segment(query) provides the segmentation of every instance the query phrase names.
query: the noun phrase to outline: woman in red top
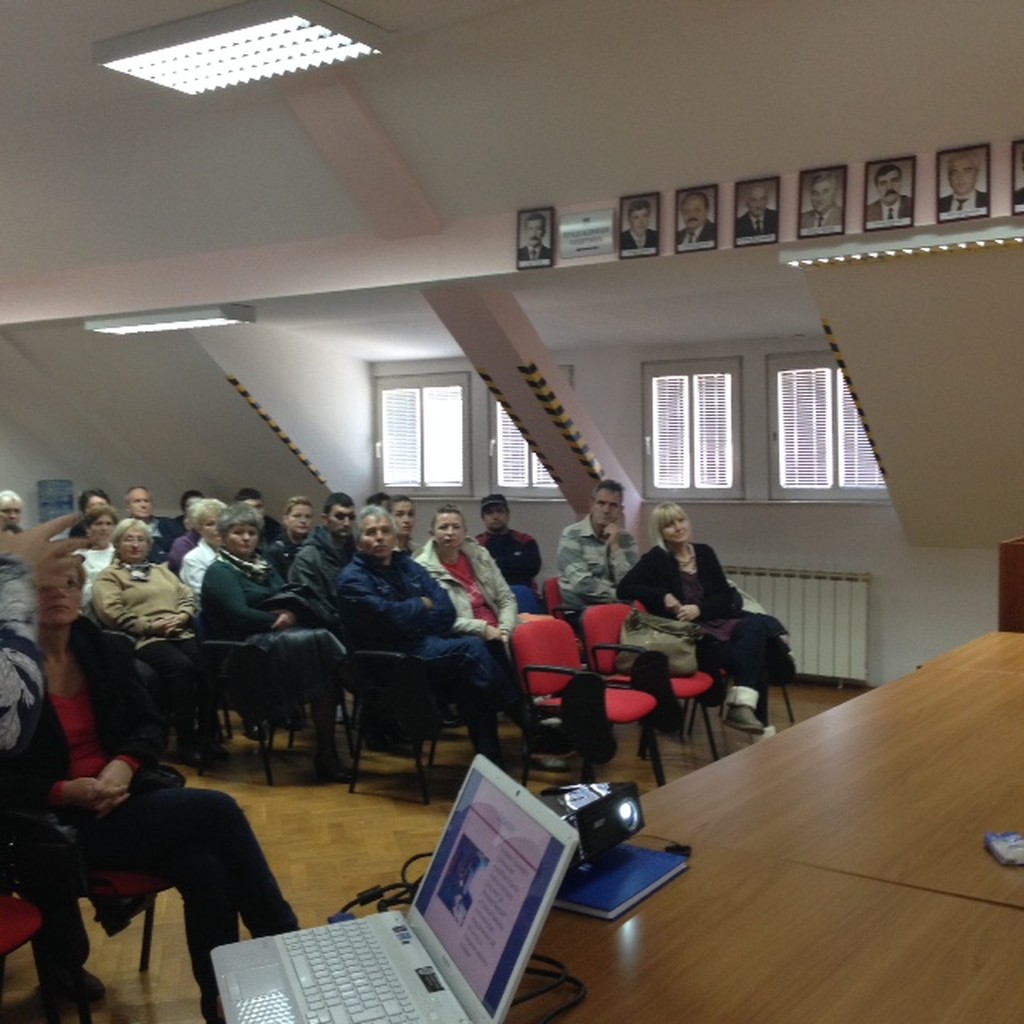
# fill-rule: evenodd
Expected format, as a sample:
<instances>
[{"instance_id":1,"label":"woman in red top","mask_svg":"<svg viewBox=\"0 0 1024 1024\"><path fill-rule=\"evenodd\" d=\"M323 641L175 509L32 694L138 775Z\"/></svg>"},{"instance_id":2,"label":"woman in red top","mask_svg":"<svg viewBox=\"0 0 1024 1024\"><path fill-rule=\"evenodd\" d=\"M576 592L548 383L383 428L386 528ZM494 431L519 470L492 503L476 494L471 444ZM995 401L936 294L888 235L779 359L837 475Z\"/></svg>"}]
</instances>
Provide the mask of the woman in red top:
<instances>
[{"instance_id":1,"label":"woman in red top","mask_svg":"<svg viewBox=\"0 0 1024 1024\"><path fill-rule=\"evenodd\" d=\"M152 873L168 879L181 892L193 972L200 988L203 1019L210 1024L220 1021L210 951L218 945L239 940L239 916L254 937L293 930L299 926L292 910L283 897L243 811L229 795L210 790L162 789L144 791L140 770L155 766L163 750L162 722L134 674L133 650L118 637L105 637L95 625L78 614L83 575L80 568L61 583L39 589L39 636L48 691L33 739L20 755L0 762L0 807L51 810L64 822L76 826L87 863L106 869ZM59 890L61 880L27 875L22 886L25 896L42 907L44 918L43 940L48 958L65 971L85 963L89 948L73 893Z\"/></svg>"}]
</instances>

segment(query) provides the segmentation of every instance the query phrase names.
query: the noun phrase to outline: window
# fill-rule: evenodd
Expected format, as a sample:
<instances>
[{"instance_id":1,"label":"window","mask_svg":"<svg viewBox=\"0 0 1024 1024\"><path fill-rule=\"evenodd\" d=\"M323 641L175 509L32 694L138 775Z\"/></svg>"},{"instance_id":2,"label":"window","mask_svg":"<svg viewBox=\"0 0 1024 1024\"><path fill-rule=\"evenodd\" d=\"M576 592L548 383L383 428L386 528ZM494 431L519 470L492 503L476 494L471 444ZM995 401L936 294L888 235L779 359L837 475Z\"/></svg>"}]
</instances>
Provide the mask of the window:
<instances>
[{"instance_id":1,"label":"window","mask_svg":"<svg viewBox=\"0 0 1024 1024\"><path fill-rule=\"evenodd\" d=\"M737 468L738 454L734 440L737 423L738 361L697 361L681 364L652 364L645 367L647 395L647 490L652 496L667 491L711 498L738 497L741 491Z\"/></svg>"},{"instance_id":2,"label":"window","mask_svg":"<svg viewBox=\"0 0 1024 1024\"><path fill-rule=\"evenodd\" d=\"M785 361L781 356L773 365L777 455L777 497L836 497L843 493L848 496L881 496L885 491L885 482L842 371L833 365L781 365Z\"/></svg>"},{"instance_id":3,"label":"window","mask_svg":"<svg viewBox=\"0 0 1024 1024\"><path fill-rule=\"evenodd\" d=\"M557 485L537 456L531 452L519 429L499 402L495 402L496 416L495 449L497 486L501 491L532 487L554 489Z\"/></svg>"},{"instance_id":4,"label":"window","mask_svg":"<svg viewBox=\"0 0 1024 1024\"><path fill-rule=\"evenodd\" d=\"M465 439L467 435L467 374L445 374L419 378L382 378L378 380L379 439L377 447L381 468L381 483L386 488L407 490L434 488L457 492L468 489L469 479Z\"/></svg>"}]
</instances>

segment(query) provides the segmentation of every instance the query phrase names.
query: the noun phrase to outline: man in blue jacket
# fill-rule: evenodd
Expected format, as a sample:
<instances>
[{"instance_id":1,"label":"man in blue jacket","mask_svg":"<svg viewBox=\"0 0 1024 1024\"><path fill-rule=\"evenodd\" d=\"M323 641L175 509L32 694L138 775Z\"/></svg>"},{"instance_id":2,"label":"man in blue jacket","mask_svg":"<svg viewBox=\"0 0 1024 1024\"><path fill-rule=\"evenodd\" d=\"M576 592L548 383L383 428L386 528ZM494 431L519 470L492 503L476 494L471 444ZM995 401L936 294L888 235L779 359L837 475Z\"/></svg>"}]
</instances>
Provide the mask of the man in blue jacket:
<instances>
[{"instance_id":1,"label":"man in blue jacket","mask_svg":"<svg viewBox=\"0 0 1024 1024\"><path fill-rule=\"evenodd\" d=\"M497 712L504 711L521 725L528 720L518 691L512 679L480 638L450 635L456 614L449 596L424 567L415 562L407 553L394 550L395 525L390 513L381 507L369 505L360 511L356 522L356 554L338 576L338 594L341 613L357 649L395 651L417 656L427 663L432 683L442 703L451 696L460 707L476 751L503 765L497 730ZM448 683L455 684L454 694L444 692Z\"/></svg>"}]
</instances>

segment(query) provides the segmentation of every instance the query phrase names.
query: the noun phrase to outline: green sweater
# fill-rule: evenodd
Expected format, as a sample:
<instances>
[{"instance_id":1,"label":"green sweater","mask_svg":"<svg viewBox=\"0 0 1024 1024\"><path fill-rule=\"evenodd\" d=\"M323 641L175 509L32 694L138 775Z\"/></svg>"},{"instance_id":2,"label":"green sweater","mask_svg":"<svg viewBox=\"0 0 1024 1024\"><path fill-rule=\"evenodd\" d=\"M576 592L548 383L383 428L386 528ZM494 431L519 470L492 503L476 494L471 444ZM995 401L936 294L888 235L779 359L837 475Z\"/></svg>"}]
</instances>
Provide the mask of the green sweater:
<instances>
[{"instance_id":1,"label":"green sweater","mask_svg":"<svg viewBox=\"0 0 1024 1024\"><path fill-rule=\"evenodd\" d=\"M258 607L262 602L282 589L284 581L272 567L265 583L259 584L225 561L215 560L209 567L203 579L201 600L206 635L209 639L242 640L255 633L269 632L279 613L263 610Z\"/></svg>"}]
</instances>

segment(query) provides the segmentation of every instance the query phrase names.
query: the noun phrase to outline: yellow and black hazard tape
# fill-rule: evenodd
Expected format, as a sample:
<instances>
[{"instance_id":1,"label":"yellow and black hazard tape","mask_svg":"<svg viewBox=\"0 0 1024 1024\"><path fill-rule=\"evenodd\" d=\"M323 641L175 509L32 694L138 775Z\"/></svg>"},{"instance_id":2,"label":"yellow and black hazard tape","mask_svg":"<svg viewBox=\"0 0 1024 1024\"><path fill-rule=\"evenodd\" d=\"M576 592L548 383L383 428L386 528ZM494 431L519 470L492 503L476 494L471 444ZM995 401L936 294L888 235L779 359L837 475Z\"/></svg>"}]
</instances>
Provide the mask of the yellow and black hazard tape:
<instances>
[{"instance_id":1,"label":"yellow and black hazard tape","mask_svg":"<svg viewBox=\"0 0 1024 1024\"><path fill-rule=\"evenodd\" d=\"M516 367L552 422L558 429L581 465L595 482L603 479L602 467L552 389L535 364L531 364Z\"/></svg>"},{"instance_id":2,"label":"yellow and black hazard tape","mask_svg":"<svg viewBox=\"0 0 1024 1024\"><path fill-rule=\"evenodd\" d=\"M237 378L228 374L227 379L236 390L267 424L270 428L315 478L326 487L327 483L325 478L311 463L309 459L263 408Z\"/></svg>"},{"instance_id":3,"label":"yellow and black hazard tape","mask_svg":"<svg viewBox=\"0 0 1024 1024\"><path fill-rule=\"evenodd\" d=\"M513 423L517 427L531 452L535 454L555 483L560 484L561 480L552 469L544 455L491 376L483 369L478 367L477 372L491 393L500 404Z\"/></svg>"},{"instance_id":4,"label":"yellow and black hazard tape","mask_svg":"<svg viewBox=\"0 0 1024 1024\"><path fill-rule=\"evenodd\" d=\"M886 476L886 471L881 459L873 436L858 395L855 390L844 360L830 325L827 320L822 320L823 326L830 348L847 384L854 405L883 478Z\"/></svg>"}]
</instances>

